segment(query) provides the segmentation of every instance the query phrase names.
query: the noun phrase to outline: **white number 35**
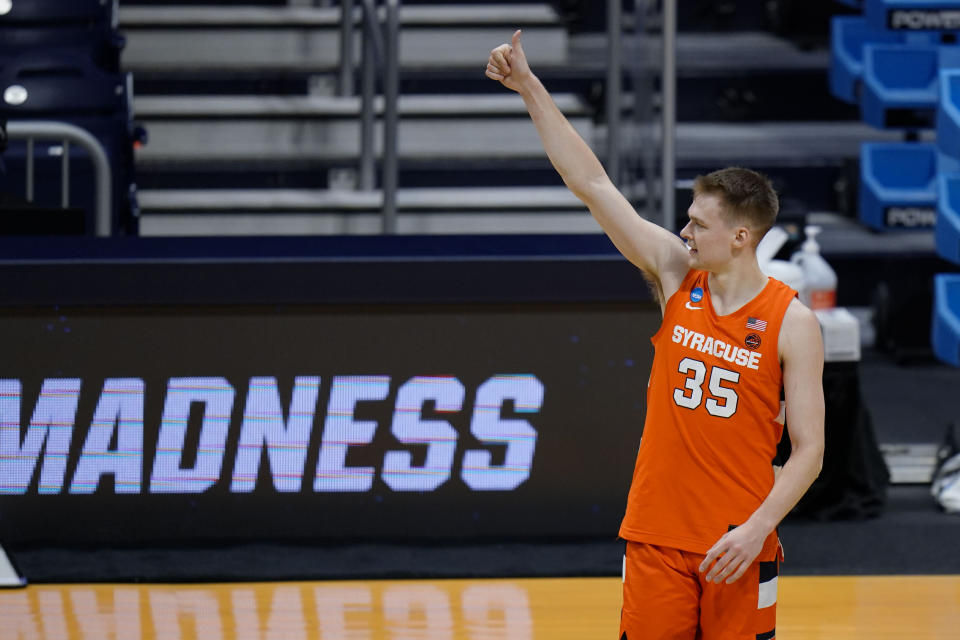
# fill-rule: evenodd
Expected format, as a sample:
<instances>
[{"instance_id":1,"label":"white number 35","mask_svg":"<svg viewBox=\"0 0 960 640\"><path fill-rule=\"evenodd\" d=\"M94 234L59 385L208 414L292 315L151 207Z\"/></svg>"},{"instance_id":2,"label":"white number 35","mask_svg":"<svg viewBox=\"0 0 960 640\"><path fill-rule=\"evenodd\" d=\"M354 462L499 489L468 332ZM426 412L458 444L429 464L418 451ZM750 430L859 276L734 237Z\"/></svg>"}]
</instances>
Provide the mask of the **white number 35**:
<instances>
[{"instance_id":1,"label":"white number 35","mask_svg":"<svg viewBox=\"0 0 960 640\"><path fill-rule=\"evenodd\" d=\"M738 397L735 390L722 384L724 382L739 383L740 373L715 366L711 368L708 388L710 395L703 404L710 415L723 418L729 418L737 411ZM703 401L703 391L702 386L706 377L707 367L703 362L689 358L684 358L679 364L679 372L688 376L683 389L675 388L673 396L675 402L678 406L688 409L693 410L700 406Z\"/></svg>"}]
</instances>

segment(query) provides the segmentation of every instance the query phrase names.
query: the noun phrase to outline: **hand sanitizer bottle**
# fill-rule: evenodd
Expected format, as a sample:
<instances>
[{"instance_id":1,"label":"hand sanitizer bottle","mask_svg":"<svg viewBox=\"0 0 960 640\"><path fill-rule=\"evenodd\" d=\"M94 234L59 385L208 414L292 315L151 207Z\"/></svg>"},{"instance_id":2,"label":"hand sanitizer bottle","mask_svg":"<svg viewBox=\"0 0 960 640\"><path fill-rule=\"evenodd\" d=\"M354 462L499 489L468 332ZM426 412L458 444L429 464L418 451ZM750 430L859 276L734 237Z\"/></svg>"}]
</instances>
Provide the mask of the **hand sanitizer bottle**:
<instances>
[{"instance_id":1,"label":"hand sanitizer bottle","mask_svg":"<svg viewBox=\"0 0 960 640\"><path fill-rule=\"evenodd\" d=\"M814 225L807 225L805 229L806 239L803 244L800 251L793 254L790 261L800 266L804 275L804 286L800 293L800 298L802 302L812 309L828 309L836 306L836 294L837 278L836 274L820 253L816 237L821 231L821 227Z\"/></svg>"}]
</instances>

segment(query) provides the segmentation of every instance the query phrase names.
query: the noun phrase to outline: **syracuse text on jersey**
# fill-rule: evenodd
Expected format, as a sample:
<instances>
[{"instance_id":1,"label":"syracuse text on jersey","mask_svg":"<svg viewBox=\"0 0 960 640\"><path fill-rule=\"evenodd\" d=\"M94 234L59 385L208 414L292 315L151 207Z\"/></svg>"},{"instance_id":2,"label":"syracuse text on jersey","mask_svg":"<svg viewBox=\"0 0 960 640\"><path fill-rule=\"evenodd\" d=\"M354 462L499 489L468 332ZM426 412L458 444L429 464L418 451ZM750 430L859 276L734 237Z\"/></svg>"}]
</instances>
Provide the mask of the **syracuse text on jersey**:
<instances>
[{"instance_id":1,"label":"syracuse text on jersey","mask_svg":"<svg viewBox=\"0 0 960 640\"><path fill-rule=\"evenodd\" d=\"M673 327L672 341L692 350L713 355L730 363L753 370L758 370L761 357L761 353L730 344L718 338L707 336L701 333L686 328L678 324Z\"/></svg>"}]
</instances>

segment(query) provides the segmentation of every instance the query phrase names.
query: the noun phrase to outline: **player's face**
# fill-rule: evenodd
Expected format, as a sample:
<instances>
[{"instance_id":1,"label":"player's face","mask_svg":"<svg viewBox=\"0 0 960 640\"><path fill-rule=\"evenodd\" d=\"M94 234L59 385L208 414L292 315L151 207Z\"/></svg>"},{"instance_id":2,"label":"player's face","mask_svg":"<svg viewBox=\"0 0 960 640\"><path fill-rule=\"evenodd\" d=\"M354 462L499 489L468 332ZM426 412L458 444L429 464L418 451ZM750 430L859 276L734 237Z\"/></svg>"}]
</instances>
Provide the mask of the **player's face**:
<instances>
[{"instance_id":1,"label":"player's face","mask_svg":"<svg viewBox=\"0 0 960 640\"><path fill-rule=\"evenodd\" d=\"M694 199L688 210L689 221L680 234L685 241L689 252L691 267L711 271L722 267L731 260L737 230L722 214L722 203L718 197L710 194L701 194Z\"/></svg>"}]
</instances>

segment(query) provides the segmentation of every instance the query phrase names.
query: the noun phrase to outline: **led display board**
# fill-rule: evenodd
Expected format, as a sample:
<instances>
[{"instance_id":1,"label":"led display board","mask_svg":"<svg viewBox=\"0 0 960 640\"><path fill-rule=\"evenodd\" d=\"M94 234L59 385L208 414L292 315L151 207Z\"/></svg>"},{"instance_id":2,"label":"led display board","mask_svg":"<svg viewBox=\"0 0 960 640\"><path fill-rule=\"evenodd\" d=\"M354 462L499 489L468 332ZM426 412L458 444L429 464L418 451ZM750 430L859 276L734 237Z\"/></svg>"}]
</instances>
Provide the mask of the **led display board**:
<instances>
[{"instance_id":1,"label":"led display board","mask_svg":"<svg viewBox=\"0 0 960 640\"><path fill-rule=\"evenodd\" d=\"M156 542L269 539L284 540L437 539L616 537L641 433L652 348L648 340L659 323L659 311L649 303L591 303L192 306L31 308L9 309L0 320L5 346L0 366L0 539L9 542Z\"/></svg>"}]
</instances>

